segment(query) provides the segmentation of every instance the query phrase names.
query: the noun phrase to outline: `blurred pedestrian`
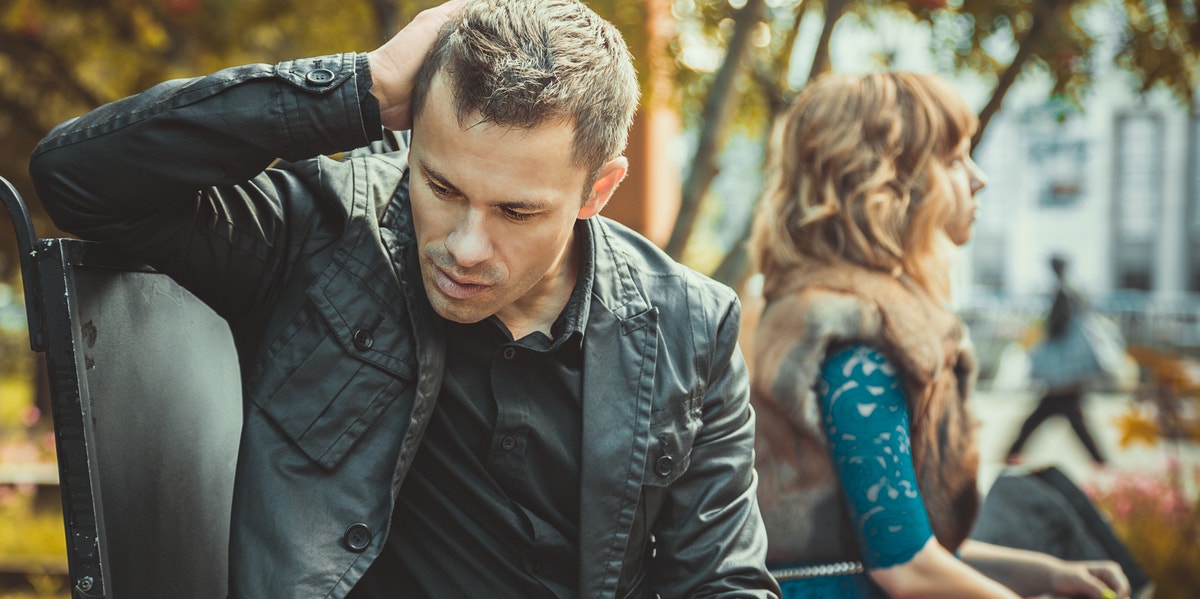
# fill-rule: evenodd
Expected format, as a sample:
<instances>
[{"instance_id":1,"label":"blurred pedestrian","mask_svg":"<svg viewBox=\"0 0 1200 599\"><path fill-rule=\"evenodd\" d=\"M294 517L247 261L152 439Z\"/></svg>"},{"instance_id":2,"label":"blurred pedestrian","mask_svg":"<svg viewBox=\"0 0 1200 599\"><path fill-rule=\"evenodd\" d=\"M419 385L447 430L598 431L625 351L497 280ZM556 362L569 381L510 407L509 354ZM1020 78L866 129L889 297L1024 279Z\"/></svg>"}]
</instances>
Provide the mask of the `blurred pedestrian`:
<instances>
[{"instance_id":1,"label":"blurred pedestrian","mask_svg":"<svg viewBox=\"0 0 1200 599\"><path fill-rule=\"evenodd\" d=\"M1065 417L1095 463L1102 466L1107 460L1100 451L1086 423L1082 409L1082 402L1087 388L1117 367L1108 354L1123 352L1123 344L1118 336L1093 314L1086 300L1066 282L1067 259L1056 254L1049 262L1057 282L1054 297L1044 324L1045 337L1030 351L1031 378L1046 386L1037 407L1026 419L1005 458L1006 463L1015 464L1022 461L1021 451L1031 434L1047 419L1058 414Z\"/></svg>"},{"instance_id":2,"label":"blurred pedestrian","mask_svg":"<svg viewBox=\"0 0 1200 599\"><path fill-rule=\"evenodd\" d=\"M935 76L901 73L880 73L861 76L829 75L807 86L789 110L773 180L757 210L752 246L764 278L764 309L753 346L752 400L757 411L756 464L760 477L758 497L768 535L768 562L786 597L1015 597L1046 594L1100 598L1128 596L1128 584L1118 565L1110 561L1068 562L1043 554L967 540L980 503L976 477L978 455L968 401L977 371L963 323L947 308L950 253L969 239L984 176L969 155L977 118L955 91Z\"/></svg>"}]
</instances>

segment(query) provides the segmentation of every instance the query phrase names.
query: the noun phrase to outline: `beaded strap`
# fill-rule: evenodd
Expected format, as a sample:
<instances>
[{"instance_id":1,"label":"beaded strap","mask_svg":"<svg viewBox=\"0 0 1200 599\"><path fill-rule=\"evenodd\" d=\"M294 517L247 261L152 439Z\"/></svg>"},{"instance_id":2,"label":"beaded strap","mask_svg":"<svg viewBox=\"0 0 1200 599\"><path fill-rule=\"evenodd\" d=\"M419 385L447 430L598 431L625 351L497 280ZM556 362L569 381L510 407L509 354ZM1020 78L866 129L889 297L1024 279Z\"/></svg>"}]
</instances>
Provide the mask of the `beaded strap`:
<instances>
[{"instance_id":1,"label":"beaded strap","mask_svg":"<svg viewBox=\"0 0 1200 599\"><path fill-rule=\"evenodd\" d=\"M858 574L865 571L863 564L857 561L847 561L835 563L785 568L770 571L778 582L782 582L828 576L838 576Z\"/></svg>"}]
</instances>

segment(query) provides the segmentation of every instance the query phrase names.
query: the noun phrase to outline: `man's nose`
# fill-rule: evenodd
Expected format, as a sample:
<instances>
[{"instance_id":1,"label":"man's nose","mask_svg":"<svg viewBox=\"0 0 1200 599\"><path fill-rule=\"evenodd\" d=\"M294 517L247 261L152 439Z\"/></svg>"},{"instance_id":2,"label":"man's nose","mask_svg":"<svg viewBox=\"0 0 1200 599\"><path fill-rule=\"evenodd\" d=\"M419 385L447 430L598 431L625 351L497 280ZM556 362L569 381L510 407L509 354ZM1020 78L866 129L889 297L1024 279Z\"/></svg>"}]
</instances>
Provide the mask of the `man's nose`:
<instances>
[{"instance_id":1,"label":"man's nose","mask_svg":"<svg viewBox=\"0 0 1200 599\"><path fill-rule=\"evenodd\" d=\"M483 215L475 211L468 211L460 222L448 235L445 242L446 249L457 265L468 268L485 261L492 256L492 246L486 231Z\"/></svg>"}]
</instances>

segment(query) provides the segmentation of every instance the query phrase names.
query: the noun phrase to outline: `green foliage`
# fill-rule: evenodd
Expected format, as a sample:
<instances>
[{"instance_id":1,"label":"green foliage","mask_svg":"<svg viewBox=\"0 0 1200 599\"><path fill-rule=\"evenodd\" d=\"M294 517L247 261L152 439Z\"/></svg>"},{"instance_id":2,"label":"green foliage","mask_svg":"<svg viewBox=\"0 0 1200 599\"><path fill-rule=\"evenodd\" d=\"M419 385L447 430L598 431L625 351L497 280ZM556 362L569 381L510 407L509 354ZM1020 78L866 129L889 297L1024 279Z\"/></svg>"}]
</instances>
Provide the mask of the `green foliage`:
<instances>
[{"instance_id":1,"label":"green foliage","mask_svg":"<svg viewBox=\"0 0 1200 599\"><path fill-rule=\"evenodd\" d=\"M245 62L273 62L289 58L352 50L367 51L391 33L381 25L409 17L431 1L311 0L286 2L279 0L12 0L0 6L0 175L12 181L31 205L36 226L43 235L55 234L40 209L27 176L28 158L35 145L55 124L109 101L135 93L168 78L194 76ZM0 236L0 254L11 257L16 251L11 234ZM14 260L0 260L0 280L10 280L16 267Z\"/></svg>"},{"instance_id":2,"label":"green foliage","mask_svg":"<svg viewBox=\"0 0 1200 599\"><path fill-rule=\"evenodd\" d=\"M99 105L138 92L166 79L201 75L230 66L254 62L270 63L305 56L374 49L424 8L439 4L441 0L10 0L0 5L0 141L0 175L13 182L32 206L36 226L43 235L56 234L39 208L27 175L28 158L35 145L54 125ZM623 29L635 57L647 56L645 3L597 0L589 5ZM0 281L11 279L16 268L14 259L15 247L11 234L0 236ZM649 70L639 65L643 78Z\"/></svg>"},{"instance_id":3,"label":"green foliage","mask_svg":"<svg viewBox=\"0 0 1200 599\"><path fill-rule=\"evenodd\" d=\"M24 571L25 589L23 593L11 588L0 588L0 599L30 599L69 596L65 576L61 574L66 572L66 540L61 512L56 509L35 509L34 490L14 485L0 485L0 564L6 571Z\"/></svg>"},{"instance_id":4,"label":"green foliage","mask_svg":"<svg viewBox=\"0 0 1200 599\"><path fill-rule=\"evenodd\" d=\"M919 14L935 24L935 35L941 49L951 60L954 67L997 78L1012 64L1014 58L1007 51L1026 45L1030 62L1050 75L1054 82L1053 93L1076 101L1091 82L1091 58L1097 42L1085 26L1088 16L1096 14L1108 3L1104 0L995 0L979 2L963 2L958 11L934 11Z\"/></svg>"},{"instance_id":5,"label":"green foliage","mask_svg":"<svg viewBox=\"0 0 1200 599\"><path fill-rule=\"evenodd\" d=\"M7 597L54 597L67 595L65 584L66 562L66 538L57 487L39 487L33 483L0 481L0 571L24 574L23 587L26 593L13 595L16 589L0 587L0 599ZM0 462L10 471L54 465L54 435L37 426L38 415L32 408L28 379L0 379Z\"/></svg>"},{"instance_id":6,"label":"green foliage","mask_svg":"<svg viewBox=\"0 0 1200 599\"><path fill-rule=\"evenodd\" d=\"M844 3L845 15L866 26L877 27L881 15L907 14L932 26L937 61L947 71L971 72L996 81L1011 66L1019 48L1027 46L1018 70L1029 66L1049 74L1054 82L1052 94L1076 103L1091 83L1097 41L1088 20L1105 19L1115 23L1121 46L1116 63L1134 74L1145 91L1159 84L1172 90L1181 100L1190 104L1197 82L1197 62L1200 58L1200 10L1194 0L890 0L777 0L769 2L754 60L759 73L787 74L793 54L794 32L803 18L821 19L830 8ZM698 55L720 55L728 40L734 13L746 0L673 0L681 34L673 41L685 117L696 117L718 62L687 60ZM736 113L741 123L751 129L762 124L772 93L788 99L804 84L778 76L772 90L748 68L738 86L744 96ZM806 64L798 64L798 72L805 72ZM812 56L797 56L797 60L811 60Z\"/></svg>"},{"instance_id":7,"label":"green foliage","mask_svg":"<svg viewBox=\"0 0 1200 599\"><path fill-rule=\"evenodd\" d=\"M1117 64L1137 75L1144 91L1158 85L1164 85L1191 106L1193 102L1195 90L1200 83L1197 76L1197 63L1200 58L1200 9L1195 1L1173 0L1154 1L1146 0L1123 0L1123 7L1128 17L1121 50L1116 58Z\"/></svg>"}]
</instances>

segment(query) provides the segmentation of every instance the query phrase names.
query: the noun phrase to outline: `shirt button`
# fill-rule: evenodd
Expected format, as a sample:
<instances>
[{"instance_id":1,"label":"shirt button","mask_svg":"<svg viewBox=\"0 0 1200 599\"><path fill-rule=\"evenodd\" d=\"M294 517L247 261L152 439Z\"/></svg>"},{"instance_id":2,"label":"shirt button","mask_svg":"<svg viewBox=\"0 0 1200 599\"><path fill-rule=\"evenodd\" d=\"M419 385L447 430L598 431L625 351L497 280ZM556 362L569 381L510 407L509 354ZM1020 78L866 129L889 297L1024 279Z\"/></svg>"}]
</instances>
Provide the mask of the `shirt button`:
<instances>
[{"instance_id":1,"label":"shirt button","mask_svg":"<svg viewBox=\"0 0 1200 599\"><path fill-rule=\"evenodd\" d=\"M317 87L324 87L330 85L336 76L331 70L323 68L317 68L307 73L305 78L308 83Z\"/></svg>"},{"instance_id":2,"label":"shirt button","mask_svg":"<svg viewBox=\"0 0 1200 599\"><path fill-rule=\"evenodd\" d=\"M660 456L655 463L655 470L658 475L664 477L670 475L673 471L673 458L670 456Z\"/></svg>"},{"instance_id":3,"label":"shirt button","mask_svg":"<svg viewBox=\"0 0 1200 599\"><path fill-rule=\"evenodd\" d=\"M356 329L353 334L353 346L359 351L365 351L369 349L373 346L373 335L371 331L364 329Z\"/></svg>"},{"instance_id":4,"label":"shirt button","mask_svg":"<svg viewBox=\"0 0 1200 599\"><path fill-rule=\"evenodd\" d=\"M512 451L516 446L516 441L514 437L510 436L506 436L502 438L501 444L501 448L506 451Z\"/></svg>"},{"instance_id":5,"label":"shirt button","mask_svg":"<svg viewBox=\"0 0 1200 599\"><path fill-rule=\"evenodd\" d=\"M512 347L508 347L503 351L503 355L504 359L509 360L513 359L516 354L516 350Z\"/></svg>"},{"instance_id":6,"label":"shirt button","mask_svg":"<svg viewBox=\"0 0 1200 599\"><path fill-rule=\"evenodd\" d=\"M369 545L372 539L372 535L368 526L362 523L354 523L346 531L344 535L344 541L348 549L354 552L359 553L363 552Z\"/></svg>"}]
</instances>

